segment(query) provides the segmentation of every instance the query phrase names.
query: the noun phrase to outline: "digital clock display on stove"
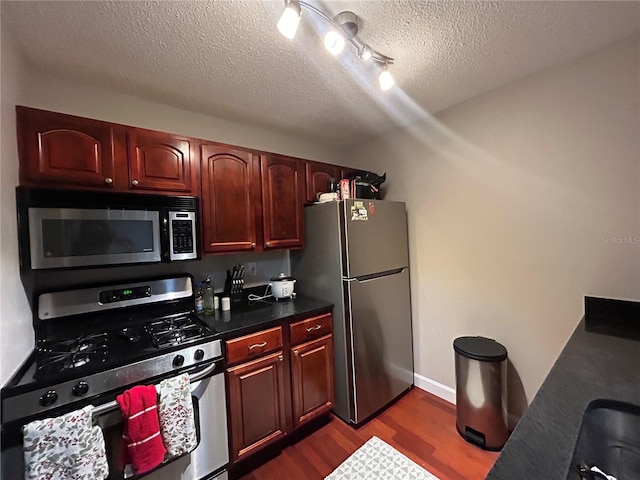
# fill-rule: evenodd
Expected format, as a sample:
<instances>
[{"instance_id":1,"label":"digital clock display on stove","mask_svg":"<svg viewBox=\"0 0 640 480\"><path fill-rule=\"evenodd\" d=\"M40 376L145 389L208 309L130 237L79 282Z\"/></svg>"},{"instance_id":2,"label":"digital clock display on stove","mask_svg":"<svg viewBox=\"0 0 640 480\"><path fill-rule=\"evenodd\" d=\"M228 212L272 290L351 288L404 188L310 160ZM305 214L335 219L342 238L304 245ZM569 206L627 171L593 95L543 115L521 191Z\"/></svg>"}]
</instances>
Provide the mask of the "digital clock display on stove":
<instances>
[{"instance_id":1,"label":"digital clock display on stove","mask_svg":"<svg viewBox=\"0 0 640 480\"><path fill-rule=\"evenodd\" d=\"M140 286L138 287L133 287L101 291L99 294L99 302L102 304L130 300L140 298L150 297L152 294L150 286Z\"/></svg>"}]
</instances>

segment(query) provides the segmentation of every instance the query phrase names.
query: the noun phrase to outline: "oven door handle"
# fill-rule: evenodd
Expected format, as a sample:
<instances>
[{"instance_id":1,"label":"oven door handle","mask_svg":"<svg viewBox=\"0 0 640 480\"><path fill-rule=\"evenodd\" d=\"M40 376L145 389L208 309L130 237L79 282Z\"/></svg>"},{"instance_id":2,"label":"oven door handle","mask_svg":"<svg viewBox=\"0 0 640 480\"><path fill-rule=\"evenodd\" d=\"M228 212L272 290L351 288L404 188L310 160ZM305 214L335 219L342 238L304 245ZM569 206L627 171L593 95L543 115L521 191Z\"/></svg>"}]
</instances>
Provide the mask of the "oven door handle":
<instances>
[{"instance_id":1,"label":"oven door handle","mask_svg":"<svg viewBox=\"0 0 640 480\"><path fill-rule=\"evenodd\" d=\"M210 365L202 370L192 375L190 375L190 379L191 383L197 382L203 379L216 370L219 366L221 362L219 361L215 361Z\"/></svg>"},{"instance_id":2,"label":"oven door handle","mask_svg":"<svg viewBox=\"0 0 640 480\"><path fill-rule=\"evenodd\" d=\"M198 385L192 385L209 376L213 372L220 368L222 364L222 360L216 360L205 368L190 376L191 387L192 393ZM109 412L118 408L119 406L118 402L116 400L94 407L92 414L94 417ZM157 391L160 385L156 385Z\"/></svg>"}]
</instances>

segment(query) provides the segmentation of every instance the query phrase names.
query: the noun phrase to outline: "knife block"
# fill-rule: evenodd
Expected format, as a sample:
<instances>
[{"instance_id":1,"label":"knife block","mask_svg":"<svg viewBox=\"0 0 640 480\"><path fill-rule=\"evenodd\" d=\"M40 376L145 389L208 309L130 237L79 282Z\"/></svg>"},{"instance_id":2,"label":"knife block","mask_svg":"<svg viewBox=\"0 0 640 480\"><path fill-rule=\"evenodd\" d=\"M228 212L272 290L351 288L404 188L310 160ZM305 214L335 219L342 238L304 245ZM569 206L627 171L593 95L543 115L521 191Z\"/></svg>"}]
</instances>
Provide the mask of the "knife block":
<instances>
[{"instance_id":1,"label":"knife block","mask_svg":"<svg viewBox=\"0 0 640 480\"><path fill-rule=\"evenodd\" d=\"M229 297L232 305L242 304L243 297L244 279L235 279L227 278L225 281L223 296Z\"/></svg>"}]
</instances>

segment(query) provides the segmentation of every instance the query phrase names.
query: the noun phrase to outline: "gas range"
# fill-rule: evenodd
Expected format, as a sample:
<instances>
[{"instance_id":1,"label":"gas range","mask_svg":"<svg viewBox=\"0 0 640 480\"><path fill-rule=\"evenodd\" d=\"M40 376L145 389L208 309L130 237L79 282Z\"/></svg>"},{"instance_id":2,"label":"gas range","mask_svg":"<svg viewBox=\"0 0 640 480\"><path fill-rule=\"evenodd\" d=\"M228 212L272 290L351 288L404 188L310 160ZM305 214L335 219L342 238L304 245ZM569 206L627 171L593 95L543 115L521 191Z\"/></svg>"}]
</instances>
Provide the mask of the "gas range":
<instances>
[{"instance_id":1,"label":"gas range","mask_svg":"<svg viewBox=\"0 0 640 480\"><path fill-rule=\"evenodd\" d=\"M195 371L222 357L221 343L216 334L193 314L193 279L189 276L185 276L41 294L38 298L37 317L33 320L36 343L34 351L25 364L2 391L2 424L34 418L44 413L59 414L63 410L89 403L98 404L110 401L126 388L139 384L148 384L183 371Z\"/></svg>"}]
</instances>

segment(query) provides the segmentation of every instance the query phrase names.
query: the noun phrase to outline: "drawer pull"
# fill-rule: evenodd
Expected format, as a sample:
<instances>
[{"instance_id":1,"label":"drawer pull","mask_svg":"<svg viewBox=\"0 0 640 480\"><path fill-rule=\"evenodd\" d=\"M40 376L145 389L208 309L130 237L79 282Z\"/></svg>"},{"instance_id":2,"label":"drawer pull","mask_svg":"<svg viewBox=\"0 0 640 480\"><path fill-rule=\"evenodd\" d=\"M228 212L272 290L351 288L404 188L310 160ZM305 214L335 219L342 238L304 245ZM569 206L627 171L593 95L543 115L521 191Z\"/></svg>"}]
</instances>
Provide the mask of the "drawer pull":
<instances>
[{"instance_id":1,"label":"drawer pull","mask_svg":"<svg viewBox=\"0 0 640 480\"><path fill-rule=\"evenodd\" d=\"M295 356L299 356L299 351L298 350L294 350L294 352Z\"/></svg>"},{"instance_id":2,"label":"drawer pull","mask_svg":"<svg viewBox=\"0 0 640 480\"><path fill-rule=\"evenodd\" d=\"M278 358L281 363L283 360L283 355L279 355Z\"/></svg>"},{"instance_id":3,"label":"drawer pull","mask_svg":"<svg viewBox=\"0 0 640 480\"><path fill-rule=\"evenodd\" d=\"M306 331L309 333L313 331L315 331L321 329L321 325L320 324L316 324L316 325L312 327L306 328Z\"/></svg>"},{"instance_id":4,"label":"drawer pull","mask_svg":"<svg viewBox=\"0 0 640 480\"><path fill-rule=\"evenodd\" d=\"M267 341L263 341L263 342L256 344L254 344L248 347L249 352L250 351L255 348L261 348L266 346L267 345Z\"/></svg>"}]
</instances>

